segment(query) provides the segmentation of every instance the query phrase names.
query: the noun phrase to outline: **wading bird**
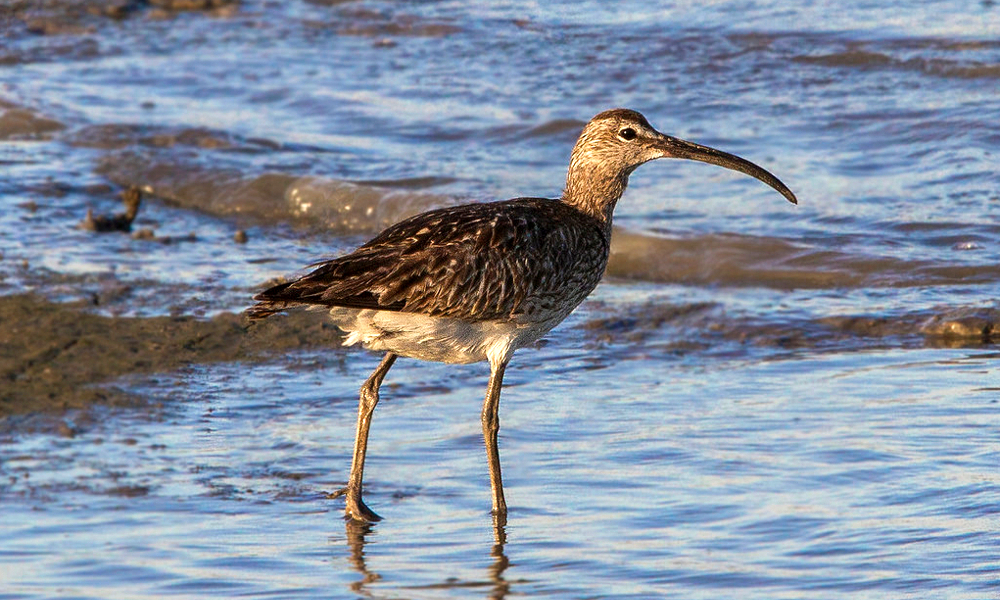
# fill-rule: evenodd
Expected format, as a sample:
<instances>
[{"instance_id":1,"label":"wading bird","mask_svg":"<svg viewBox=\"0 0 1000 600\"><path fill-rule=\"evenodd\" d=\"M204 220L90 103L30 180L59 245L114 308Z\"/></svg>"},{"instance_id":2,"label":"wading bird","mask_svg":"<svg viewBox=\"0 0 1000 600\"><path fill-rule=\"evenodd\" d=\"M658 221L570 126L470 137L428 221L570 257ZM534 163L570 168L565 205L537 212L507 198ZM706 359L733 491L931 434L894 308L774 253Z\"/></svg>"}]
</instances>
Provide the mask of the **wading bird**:
<instances>
[{"instance_id":1,"label":"wading bird","mask_svg":"<svg viewBox=\"0 0 1000 600\"><path fill-rule=\"evenodd\" d=\"M431 210L393 225L350 254L320 263L311 273L257 294L248 314L253 320L299 305L326 307L335 324L346 333L345 345L357 344L385 354L380 364L361 387L355 445L348 483L344 490L347 517L363 522L380 519L362 500L362 481L368 434L381 383L398 356L451 363L490 362L491 373L481 416L491 481L493 514L503 524L507 510L502 485L498 443L500 393L505 369L516 349L533 343L567 317L596 288L608 263L613 211L636 167L659 158L678 158L706 162L748 174L774 188L793 204L797 202L793 193L770 172L740 157L663 134L654 129L640 113L622 108L598 113L584 128L572 152L564 193L560 199L524 198Z\"/></svg>"}]
</instances>

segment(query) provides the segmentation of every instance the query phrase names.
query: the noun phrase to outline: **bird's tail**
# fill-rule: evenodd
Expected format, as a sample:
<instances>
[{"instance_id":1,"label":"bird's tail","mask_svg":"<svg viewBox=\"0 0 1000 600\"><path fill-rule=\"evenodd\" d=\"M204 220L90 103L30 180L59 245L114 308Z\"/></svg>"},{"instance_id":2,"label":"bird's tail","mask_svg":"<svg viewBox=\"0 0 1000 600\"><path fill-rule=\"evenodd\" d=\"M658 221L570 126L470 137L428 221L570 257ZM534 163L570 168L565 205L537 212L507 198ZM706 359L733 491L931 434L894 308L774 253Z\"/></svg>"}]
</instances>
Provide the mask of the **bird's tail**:
<instances>
[{"instance_id":1,"label":"bird's tail","mask_svg":"<svg viewBox=\"0 0 1000 600\"><path fill-rule=\"evenodd\" d=\"M254 321L263 319L302 303L282 298L282 293L290 286L290 282L285 282L271 287L255 295L253 298L257 303L246 310L244 314L250 321Z\"/></svg>"},{"instance_id":2,"label":"bird's tail","mask_svg":"<svg viewBox=\"0 0 1000 600\"><path fill-rule=\"evenodd\" d=\"M253 321L261 320L288 308L292 304L285 302L273 302L263 301L256 304L245 310L244 313L248 320Z\"/></svg>"}]
</instances>

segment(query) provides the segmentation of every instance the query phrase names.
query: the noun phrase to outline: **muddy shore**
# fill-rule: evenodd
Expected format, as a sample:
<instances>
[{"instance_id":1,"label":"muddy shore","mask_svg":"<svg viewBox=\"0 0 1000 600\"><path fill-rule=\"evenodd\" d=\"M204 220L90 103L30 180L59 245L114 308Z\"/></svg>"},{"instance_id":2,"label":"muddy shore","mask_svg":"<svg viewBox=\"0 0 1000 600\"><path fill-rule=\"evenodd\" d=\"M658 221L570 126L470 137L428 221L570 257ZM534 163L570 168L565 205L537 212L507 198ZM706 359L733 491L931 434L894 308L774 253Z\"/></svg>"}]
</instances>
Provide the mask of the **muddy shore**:
<instances>
[{"instance_id":1,"label":"muddy shore","mask_svg":"<svg viewBox=\"0 0 1000 600\"><path fill-rule=\"evenodd\" d=\"M0 424L11 415L81 409L94 405L135 405L143 400L106 384L121 376L170 371L190 364L237 360L259 361L282 351L323 345L334 348L340 347L340 334L317 313L300 312L248 326L238 314L224 313L209 319L198 319L190 316L141 318L104 316L87 312L81 303L54 303L35 295L20 294L0 297L0 410Z\"/></svg>"},{"instance_id":2,"label":"muddy shore","mask_svg":"<svg viewBox=\"0 0 1000 600\"><path fill-rule=\"evenodd\" d=\"M31 293L0 297L0 429L8 417L33 413L57 413L94 406L136 406L145 401L114 386L116 378L176 370L187 365L229 361L260 362L294 349L341 347L341 333L318 312L298 311L250 324L240 315L226 312L207 319L190 316L116 317L94 314L85 302L56 303ZM641 319L632 313L593 318L580 324L594 343L641 343L658 328L673 328L691 349L704 351L715 344L729 342L779 348L863 348L887 344L911 346L962 347L992 345L1000 320L1000 310L965 309L874 318L845 316L814 321L790 322L780 327L729 318L712 305L646 306Z\"/></svg>"},{"instance_id":3,"label":"muddy shore","mask_svg":"<svg viewBox=\"0 0 1000 600\"><path fill-rule=\"evenodd\" d=\"M42 164L52 157L32 158L19 166L29 177L4 183L6 193L23 200L10 210L23 218L10 226L36 231L48 227L53 238L79 239L69 235L86 216L82 204L113 217L121 206L113 200L116 187L136 186L149 196L151 207L181 209L140 219L144 241L199 243L205 249L172 259L178 264L219 255L219 245L187 233L193 223L223 240L246 244L246 232L226 227L297 228L306 236L367 236L411 213L464 200L439 189L452 181L452 166L386 179L325 177L325 173L354 155L335 144L246 134L224 124L170 124L151 99L134 98L149 119L123 118L121 122L78 122L55 104L35 103L31 94L6 93L0 100L0 142L44 146L70 157L86 154L81 176L69 169L50 176L34 175L32 161ZM122 376L174 371L187 365L226 361L259 361L282 351L313 347L340 347L340 333L315 313L295 313L248 327L237 313L216 313L220 308L235 311L250 294L243 288L255 273L230 286L189 292L176 283L137 282L126 273L122 281L86 281L37 259L32 250L0 257L13 266L0 276L0 303L0 426L14 416L144 402L114 386ZM996 225L987 218L975 228L950 230L948 224L898 224L905 237L918 239L923 227L936 232L928 247L954 249L932 259L884 252L878 245L810 245L762 234L649 232L617 231L609 275L620 280L705 287L761 286L784 290L898 289L989 285L999 277L996 261L964 259L984 250L997 235ZM973 296L942 300L942 305L884 309L847 308L848 314L782 316L780 321L734 315L717 303L675 305L660 301L606 310L581 324L590 343L620 345L622 353L654 346L661 352L701 352L729 342L774 349L859 350L879 346L963 347L996 344L1000 311ZM14 1L0 17L0 31L11 43L0 51L0 64L17 65L88 56L98 51L114 56L121 20L149 23L198 11L191 19L222 19L244 15L239 2L227 0L54 0L42 3ZM308 32L324 26L351 35L372 35L381 49L385 36L436 36L456 32L435 20L421 22L380 11L332 12L328 22L294 22ZM107 244L87 270L105 272L122 254L133 274L155 258L159 272L174 270L166 249ZM580 122L556 118L540 129L484 129L485 139L502 144L516 130L525 136L574 134ZM273 249L240 255L240 265L272 260ZM200 265L198 286L224 270ZM136 307L171 316L135 316ZM314 156L337 156L314 168ZM218 303L218 288L229 294L229 303ZM22 245L50 241L41 234ZM84 299L97 294L100 307ZM99 244L89 237L79 245ZM207 217L187 219L186 212Z\"/></svg>"}]
</instances>

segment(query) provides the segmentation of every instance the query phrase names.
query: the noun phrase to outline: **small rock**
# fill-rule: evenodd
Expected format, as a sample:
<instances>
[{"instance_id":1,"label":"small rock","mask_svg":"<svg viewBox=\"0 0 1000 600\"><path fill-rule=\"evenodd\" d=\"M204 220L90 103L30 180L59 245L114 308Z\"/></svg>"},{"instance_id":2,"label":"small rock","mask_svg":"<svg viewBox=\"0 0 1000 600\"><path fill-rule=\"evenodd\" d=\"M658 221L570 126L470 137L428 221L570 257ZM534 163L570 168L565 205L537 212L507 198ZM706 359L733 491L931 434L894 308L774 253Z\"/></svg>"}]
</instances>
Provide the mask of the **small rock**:
<instances>
[{"instance_id":1,"label":"small rock","mask_svg":"<svg viewBox=\"0 0 1000 600\"><path fill-rule=\"evenodd\" d=\"M57 430L58 435L67 438L72 438L76 436L76 431L69 424L65 422L61 422L58 427Z\"/></svg>"},{"instance_id":2,"label":"small rock","mask_svg":"<svg viewBox=\"0 0 1000 600\"><path fill-rule=\"evenodd\" d=\"M235 243L240 244L245 244L248 240L248 236L244 230L240 229L240 230L236 231L233 238Z\"/></svg>"}]
</instances>

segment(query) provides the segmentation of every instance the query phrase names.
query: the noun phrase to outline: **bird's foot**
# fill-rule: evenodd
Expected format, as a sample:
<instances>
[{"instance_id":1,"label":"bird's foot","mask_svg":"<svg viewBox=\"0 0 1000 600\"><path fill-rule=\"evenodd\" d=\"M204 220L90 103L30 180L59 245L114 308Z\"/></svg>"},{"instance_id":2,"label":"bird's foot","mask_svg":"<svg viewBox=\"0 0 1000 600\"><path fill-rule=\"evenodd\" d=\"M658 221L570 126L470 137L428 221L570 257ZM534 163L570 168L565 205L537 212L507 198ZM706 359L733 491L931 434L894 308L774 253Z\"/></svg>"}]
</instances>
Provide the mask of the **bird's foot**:
<instances>
[{"instance_id":1,"label":"bird's foot","mask_svg":"<svg viewBox=\"0 0 1000 600\"><path fill-rule=\"evenodd\" d=\"M506 526L507 522L507 512L505 509L502 511L491 511L493 519L494 530L502 530Z\"/></svg>"},{"instance_id":2,"label":"bird's foot","mask_svg":"<svg viewBox=\"0 0 1000 600\"><path fill-rule=\"evenodd\" d=\"M348 491L348 487L345 487L333 492L327 492L324 496L328 499L335 499L345 495Z\"/></svg>"},{"instance_id":3,"label":"bird's foot","mask_svg":"<svg viewBox=\"0 0 1000 600\"><path fill-rule=\"evenodd\" d=\"M367 522L376 522L381 520L382 518L368 507L359 497L353 501L348 495L347 504L345 511L345 517L354 521Z\"/></svg>"},{"instance_id":4,"label":"bird's foot","mask_svg":"<svg viewBox=\"0 0 1000 600\"><path fill-rule=\"evenodd\" d=\"M498 500L495 499L493 508L491 511L495 527L504 527L507 522L507 508L506 503L502 497Z\"/></svg>"},{"instance_id":5,"label":"bird's foot","mask_svg":"<svg viewBox=\"0 0 1000 600\"><path fill-rule=\"evenodd\" d=\"M328 499L335 499L344 496L346 497L345 518L359 522L376 522L382 519L378 514L373 511L363 502L360 492L356 492L349 487L346 487L334 492L326 494Z\"/></svg>"}]
</instances>

